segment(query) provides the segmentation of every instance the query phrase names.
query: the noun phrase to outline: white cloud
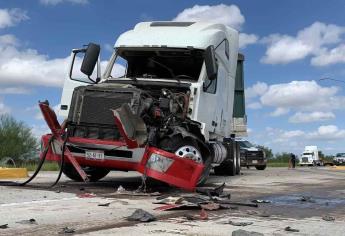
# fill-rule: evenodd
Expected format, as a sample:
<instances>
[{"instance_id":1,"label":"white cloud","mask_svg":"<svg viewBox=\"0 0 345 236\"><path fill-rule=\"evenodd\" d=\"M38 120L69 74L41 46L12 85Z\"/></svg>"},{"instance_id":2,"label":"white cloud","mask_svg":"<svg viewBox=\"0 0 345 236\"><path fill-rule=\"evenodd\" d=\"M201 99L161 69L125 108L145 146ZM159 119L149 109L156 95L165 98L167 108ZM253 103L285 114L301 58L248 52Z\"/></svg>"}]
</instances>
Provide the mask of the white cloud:
<instances>
[{"instance_id":1,"label":"white cloud","mask_svg":"<svg viewBox=\"0 0 345 236\"><path fill-rule=\"evenodd\" d=\"M186 8L173 19L175 21L205 21L225 24L239 30L245 21L245 19L240 10L236 5L230 5L220 4L212 6L208 5L199 6L201 5L196 5L190 8Z\"/></svg>"},{"instance_id":2,"label":"white cloud","mask_svg":"<svg viewBox=\"0 0 345 236\"><path fill-rule=\"evenodd\" d=\"M332 119L335 119L335 114L332 112L326 112L317 111L313 112L309 112L311 113L303 112L298 112L289 118L289 122L294 123L306 123L320 121L324 121Z\"/></svg>"},{"instance_id":3,"label":"white cloud","mask_svg":"<svg viewBox=\"0 0 345 236\"><path fill-rule=\"evenodd\" d=\"M47 126L46 124L41 124L43 125L33 125L31 128L31 132L35 138L40 139L42 135L46 134L51 133L51 132Z\"/></svg>"},{"instance_id":4,"label":"white cloud","mask_svg":"<svg viewBox=\"0 0 345 236\"><path fill-rule=\"evenodd\" d=\"M333 86L329 87L323 87L319 85L316 81L291 81L293 82L278 84L270 85L267 91L260 98L261 103L266 106L299 110L310 111L317 111L322 109L327 111L335 109L340 109L345 107L345 96L337 96L338 88Z\"/></svg>"},{"instance_id":5,"label":"white cloud","mask_svg":"<svg viewBox=\"0 0 345 236\"><path fill-rule=\"evenodd\" d=\"M320 126L317 130L308 134L308 138L312 139L321 140L329 140L327 141L334 140L345 139L345 130L343 129L339 129L337 126L333 125L327 125L323 126Z\"/></svg>"},{"instance_id":6,"label":"white cloud","mask_svg":"<svg viewBox=\"0 0 345 236\"><path fill-rule=\"evenodd\" d=\"M0 9L0 28L4 28L14 26L20 22L26 20L30 18L27 15L26 11L24 11L18 8L14 8L12 9Z\"/></svg>"},{"instance_id":7,"label":"white cloud","mask_svg":"<svg viewBox=\"0 0 345 236\"><path fill-rule=\"evenodd\" d=\"M79 4L84 5L90 2L87 0L40 0L40 3L44 5L50 5L54 6L58 4L66 2L74 4Z\"/></svg>"},{"instance_id":8,"label":"white cloud","mask_svg":"<svg viewBox=\"0 0 345 236\"><path fill-rule=\"evenodd\" d=\"M253 34L240 33L239 36L239 47L243 49L247 47L248 45L257 43L257 42L259 39L257 35Z\"/></svg>"},{"instance_id":9,"label":"white cloud","mask_svg":"<svg viewBox=\"0 0 345 236\"><path fill-rule=\"evenodd\" d=\"M22 87L7 87L5 88L0 88L0 94L30 94L32 91L30 89Z\"/></svg>"},{"instance_id":10,"label":"white cloud","mask_svg":"<svg viewBox=\"0 0 345 236\"><path fill-rule=\"evenodd\" d=\"M339 46L329 50L327 49L321 50L320 53L311 59L311 64L315 66L324 66L339 63L345 63L345 44L344 44L339 45Z\"/></svg>"},{"instance_id":11,"label":"white cloud","mask_svg":"<svg viewBox=\"0 0 345 236\"><path fill-rule=\"evenodd\" d=\"M1 100L0 102L0 115L1 115L5 114L10 113L10 108L5 105Z\"/></svg>"},{"instance_id":12,"label":"white cloud","mask_svg":"<svg viewBox=\"0 0 345 236\"><path fill-rule=\"evenodd\" d=\"M264 95L268 89L268 85L266 83L262 82L258 81L260 82L258 82L250 87L249 87L245 89L245 94L246 98L255 98L255 97Z\"/></svg>"},{"instance_id":13,"label":"white cloud","mask_svg":"<svg viewBox=\"0 0 345 236\"><path fill-rule=\"evenodd\" d=\"M251 102L253 103L249 103L245 106L247 106L247 108L256 110L257 109L261 109L262 108L262 104L259 102Z\"/></svg>"},{"instance_id":14,"label":"white cloud","mask_svg":"<svg viewBox=\"0 0 345 236\"><path fill-rule=\"evenodd\" d=\"M276 117L284 115L288 113L289 113L290 109L289 108L285 108L280 107L276 108L273 112L270 113L271 116Z\"/></svg>"},{"instance_id":15,"label":"white cloud","mask_svg":"<svg viewBox=\"0 0 345 236\"><path fill-rule=\"evenodd\" d=\"M262 42L268 45L265 55L260 61L267 64L285 64L306 58L308 56L312 56L311 64L320 66L337 63L344 62L341 58L343 48L341 47L330 50L327 47L338 43L342 41L342 36L345 32L345 27L339 26L332 24L327 24L320 22L316 22L311 25L297 32L296 36L276 34L273 34L267 37L263 38ZM330 58L323 60L318 57L325 55Z\"/></svg>"}]
</instances>

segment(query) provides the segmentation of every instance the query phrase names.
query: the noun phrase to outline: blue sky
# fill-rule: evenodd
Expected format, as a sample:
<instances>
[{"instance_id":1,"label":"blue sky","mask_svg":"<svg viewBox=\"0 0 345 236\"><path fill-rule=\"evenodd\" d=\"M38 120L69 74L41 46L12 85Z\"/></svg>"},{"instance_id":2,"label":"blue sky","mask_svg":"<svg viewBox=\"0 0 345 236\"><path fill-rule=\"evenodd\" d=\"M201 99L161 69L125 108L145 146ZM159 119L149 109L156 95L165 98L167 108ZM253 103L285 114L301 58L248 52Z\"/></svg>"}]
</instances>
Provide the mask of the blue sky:
<instances>
[{"instance_id":1,"label":"blue sky","mask_svg":"<svg viewBox=\"0 0 345 236\"><path fill-rule=\"evenodd\" d=\"M54 105L59 105L61 92L70 50L92 41L102 45L102 61L110 57L110 47L121 33L132 28L137 22L156 20L199 20L220 22L236 28L241 32L241 51L246 55L245 74L249 134L248 139L256 143L269 146L276 152L286 151L300 153L305 145L318 145L325 153L345 152L345 125L343 121L345 105L344 83L329 80L319 81L320 78L328 77L345 81L345 5L343 1L194 1L144 1L68 0L37 0L13 1L0 1L0 114L8 113L28 124L37 136L46 131L45 125L38 112L37 101L47 99Z\"/></svg>"}]
</instances>

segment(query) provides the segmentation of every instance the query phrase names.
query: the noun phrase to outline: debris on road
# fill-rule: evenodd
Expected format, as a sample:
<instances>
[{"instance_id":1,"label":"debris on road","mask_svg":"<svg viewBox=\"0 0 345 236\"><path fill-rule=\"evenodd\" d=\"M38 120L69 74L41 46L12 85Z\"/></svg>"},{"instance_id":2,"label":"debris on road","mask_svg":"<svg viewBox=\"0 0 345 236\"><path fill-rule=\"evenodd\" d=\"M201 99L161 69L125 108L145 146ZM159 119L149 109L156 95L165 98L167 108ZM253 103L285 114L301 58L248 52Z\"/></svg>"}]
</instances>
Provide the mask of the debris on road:
<instances>
[{"instance_id":1,"label":"debris on road","mask_svg":"<svg viewBox=\"0 0 345 236\"><path fill-rule=\"evenodd\" d=\"M156 217L151 214L150 213L145 211L141 209L138 209L134 211L134 212L131 216L127 217L127 220L132 221L148 222L155 221L156 219Z\"/></svg>"},{"instance_id":2,"label":"debris on road","mask_svg":"<svg viewBox=\"0 0 345 236\"><path fill-rule=\"evenodd\" d=\"M203 220L207 220L208 219L208 215L206 211L203 209L201 209L200 215L200 219Z\"/></svg>"},{"instance_id":3,"label":"debris on road","mask_svg":"<svg viewBox=\"0 0 345 236\"><path fill-rule=\"evenodd\" d=\"M252 231L248 231L240 229L238 230L236 230L232 232L232 236L264 236L264 234L257 232Z\"/></svg>"},{"instance_id":4,"label":"debris on road","mask_svg":"<svg viewBox=\"0 0 345 236\"><path fill-rule=\"evenodd\" d=\"M269 200L256 199L251 201L254 203L271 203L271 201Z\"/></svg>"},{"instance_id":5,"label":"debris on road","mask_svg":"<svg viewBox=\"0 0 345 236\"><path fill-rule=\"evenodd\" d=\"M204 195L211 197L209 198L216 197L225 198L230 199L231 198L231 194L229 193L224 193L225 183L223 183L223 184L212 189L203 187L198 187L196 190L196 192L201 194Z\"/></svg>"},{"instance_id":6,"label":"debris on road","mask_svg":"<svg viewBox=\"0 0 345 236\"><path fill-rule=\"evenodd\" d=\"M247 222L243 221L243 222L229 220L229 221L224 223L229 224L235 226L246 226L251 225L254 223L252 222Z\"/></svg>"},{"instance_id":7,"label":"debris on road","mask_svg":"<svg viewBox=\"0 0 345 236\"><path fill-rule=\"evenodd\" d=\"M286 226L284 230L290 232L299 232L300 230L292 228L293 227L287 226L287 228Z\"/></svg>"},{"instance_id":8,"label":"debris on road","mask_svg":"<svg viewBox=\"0 0 345 236\"><path fill-rule=\"evenodd\" d=\"M60 234L72 234L76 232L77 231L73 228L65 227L59 232L57 233Z\"/></svg>"},{"instance_id":9,"label":"debris on road","mask_svg":"<svg viewBox=\"0 0 345 236\"><path fill-rule=\"evenodd\" d=\"M106 203L101 203L97 205L99 206L108 207L110 204L110 202Z\"/></svg>"},{"instance_id":10,"label":"debris on road","mask_svg":"<svg viewBox=\"0 0 345 236\"><path fill-rule=\"evenodd\" d=\"M159 196L162 194L158 192L148 192L144 191L146 192L135 190L137 191L129 191L125 189L121 184L117 189L115 193L119 195L123 195L136 196Z\"/></svg>"},{"instance_id":11,"label":"debris on road","mask_svg":"<svg viewBox=\"0 0 345 236\"><path fill-rule=\"evenodd\" d=\"M38 224L36 220L32 218L28 220L22 220L15 223L24 224Z\"/></svg>"},{"instance_id":12,"label":"debris on road","mask_svg":"<svg viewBox=\"0 0 345 236\"><path fill-rule=\"evenodd\" d=\"M326 215L322 217L323 220L328 221L335 221L335 217L327 215Z\"/></svg>"},{"instance_id":13,"label":"debris on road","mask_svg":"<svg viewBox=\"0 0 345 236\"><path fill-rule=\"evenodd\" d=\"M96 195L92 193L83 193L81 194L77 194L77 197L82 198L92 198L96 197Z\"/></svg>"},{"instance_id":14,"label":"debris on road","mask_svg":"<svg viewBox=\"0 0 345 236\"><path fill-rule=\"evenodd\" d=\"M258 215L261 217L270 217L271 215L267 212L265 211L260 214Z\"/></svg>"},{"instance_id":15,"label":"debris on road","mask_svg":"<svg viewBox=\"0 0 345 236\"><path fill-rule=\"evenodd\" d=\"M300 201L304 202L315 203L315 200L312 199L311 196L302 196L300 199Z\"/></svg>"},{"instance_id":16,"label":"debris on road","mask_svg":"<svg viewBox=\"0 0 345 236\"><path fill-rule=\"evenodd\" d=\"M8 224L2 224L4 225L0 225L0 229L5 229L9 228Z\"/></svg>"},{"instance_id":17,"label":"debris on road","mask_svg":"<svg viewBox=\"0 0 345 236\"><path fill-rule=\"evenodd\" d=\"M204 204L200 204L200 207L205 210L211 211L220 209L220 204L215 203L211 202Z\"/></svg>"}]
</instances>

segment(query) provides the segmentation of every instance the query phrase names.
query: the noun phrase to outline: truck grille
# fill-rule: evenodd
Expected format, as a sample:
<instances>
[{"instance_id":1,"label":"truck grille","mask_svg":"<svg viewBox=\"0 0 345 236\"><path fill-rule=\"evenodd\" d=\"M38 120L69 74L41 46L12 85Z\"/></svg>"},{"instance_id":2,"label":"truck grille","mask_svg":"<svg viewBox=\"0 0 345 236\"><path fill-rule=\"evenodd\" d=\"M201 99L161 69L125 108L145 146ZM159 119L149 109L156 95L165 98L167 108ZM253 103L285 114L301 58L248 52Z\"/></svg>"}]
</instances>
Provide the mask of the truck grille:
<instances>
[{"instance_id":1,"label":"truck grille","mask_svg":"<svg viewBox=\"0 0 345 236\"><path fill-rule=\"evenodd\" d=\"M302 163L303 161L304 163L308 162L308 158L307 157L303 157L302 159Z\"/></svg>"},{"instance_id":2,"label":"truck grille","mask_svg":"<svg viewBox=\"0 0 345 236\"><path fill-rule=\"evenodd\" d=\"M264 158L264 156L263 151L246 151L246 159L249 160L263 160Z\"/></svg>"},{"instance_id":3,"label":"truck grille","mask_svg":"<svg viewBox=\"0 0 345 236\"><path fill-rule=\"evenodd\" d=\"M68 129L70 136L88 138L111 140L119 139L120 135L114 122L114 118L111 110L119 108L122 104L127 103L134 104L138 103L140 95L140 90L134 88L108 87L95 85L93 86L82 86L75 89L72 98L68 119L69 124Z\"/></svg>"}]
</instances>

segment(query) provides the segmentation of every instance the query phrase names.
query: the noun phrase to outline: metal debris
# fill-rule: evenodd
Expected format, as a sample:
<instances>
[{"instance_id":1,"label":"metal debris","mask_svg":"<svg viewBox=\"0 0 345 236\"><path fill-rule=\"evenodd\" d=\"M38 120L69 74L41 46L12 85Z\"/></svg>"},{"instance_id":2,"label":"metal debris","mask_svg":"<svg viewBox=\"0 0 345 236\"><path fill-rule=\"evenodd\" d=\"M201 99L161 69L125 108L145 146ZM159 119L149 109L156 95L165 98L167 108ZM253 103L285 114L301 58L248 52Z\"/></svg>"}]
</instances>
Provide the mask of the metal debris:
<instances>
[{"instance_id":1,"label":"metal debris","mask_svg":"<svg viewBox=\"0 0 345 236\"><path fill-rule=\"evenodd\" d=\"M72 234L76 232L77 231L73 228L65 227L59 232L57 233L60 234Z\"/></svg>"},{"instance_id":2,"label":"metal debris","mask_svg":"<svg viewBox=\"0 0 345 236\"><path fill-rule=\"evenodd\" d=\"M5 229L9 228L8 224L2 224L4 225L0 225L0 229Z\"/></svg>"},{"instance_id":3,"label":"metal debris","mask_svg":"<svg viewBox=\"0 0 345 236\"><path fill-rule=\"evenodd\" d=\"M264 236L264 234L257 232L252 231L248 231L240 229L238 230L236 230L232 232L232 236Z\"/></svg>"},{"instance_id":4,"label":"metal debris","mask_svg":"<svg viewBox=\"0 0 345 236\"><path fill-rule=\"evenodd\" d=\"M134 212L131 216L127 217L127 220L132 221L148 222L155 221L156 219L156 217L149 213L141 209L138 209L134 211Z\"/></svg>"},{"instance_id":5,"label":"metal debris","mask_svg":"<svg viewBox=\"0 0 345 236\"><path fill-rule=\"evenodd\" d=\"M287 226L287 228L286 226L284 230L290 232L299 232L300 230L292 228L289 226Z\"/></svg>"},{"instance_id":6,"label":"metal debris","mask_svg":"<svg viewBox=\"0 0 345 236\"><path fill-rule=\"evenodd\" d=\"M246 222L232 221L231 220L226 223L234 226L246 226L251 225L254 223L252 222Z\"/></svg>"},{"instance_id":7,"label":"metal debris","mask_svg":"<svg viewBox=\"0 0 345 236\"><path fill-rule=\"evenodd\" d=\"M256 199L251 201L254 203L271 203L271 201L269 200Z\"/></svg>"},{"instance_id":8,"label":"metal debris","mask_svg":"<svg viewBox=\"0 0 345 236\"><path fill-rule=\"evenodd\" d=\"M230 198L230 194L229 193L224 196L223 191L225 187L225 181L223 184L214 188L213 189L200 187L196 189L196 192L201 194L206 195L210 197L216 196L219 197L223 196L224 197Z\"/></svg>"},{"instance_id":9,"label":"metal debris","mask_svg":"<svg viewBox=\"0 0 345 236\"><path fill-rule=\"evenodd\" d=\"M326 221L335 221L335 217L327 215L325 216L323 216L322 219Z\"/></svg>"},{"instance_id":10,"label":"metal debris","mask_svg":"<svg viewBox=\"0 0 345 236\"><path fill-rule=\"evenodd\" d=\"M97 205L99 206L108 207L110 204L110 202L106 203L101 203Z\"/></svg>"},{"instance_id":11,"label":"metal debris","mask_svg":"<svg viewBox=\"0 0 345 236\"><path fill-rule=\"evenodd\" d=\"M182 203L184 199L183 197L179 197L169 196L170 197L166 197L162 199L160 198L153 202L155 204L180 204Z\"/></svg>"},{"instance_id":12,"label":"metal debris","mask_svg":"<svg viewBox=\"0 0 345 236\"><path fill-rule=\"evenodd\" d=\"M302 196L300 199L300 201L305 202L315 203L315 200L312 199L311 196Z\"/></svg>"},{"instance_id":13,"label":"metal debris","mask_svg":"<svg viewBox=\"0 0 345 236\"><path fill-rule=\"evenodd\" d=\"M37 224L37 221L34 219L32 218L28 220L22 220L15 223L24 224Z\"/></svg>"},{"instance_id":14,"label":"metal debris","mask_svg":"<svg viewBox=\"0 0 345 236\"><path fill-rule=\"evenodd\" d=\"M152 192L150 193L146 191L142 192L144 191L135 190L137 191L129 191L124 188L121 185L117 188L116 193L117 194L122 195L139 196L159 196L162 194L158 192Z\"/></svg>"}]
</instances>

